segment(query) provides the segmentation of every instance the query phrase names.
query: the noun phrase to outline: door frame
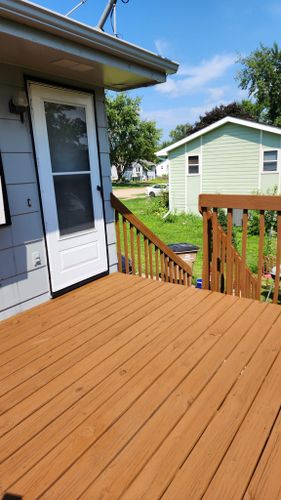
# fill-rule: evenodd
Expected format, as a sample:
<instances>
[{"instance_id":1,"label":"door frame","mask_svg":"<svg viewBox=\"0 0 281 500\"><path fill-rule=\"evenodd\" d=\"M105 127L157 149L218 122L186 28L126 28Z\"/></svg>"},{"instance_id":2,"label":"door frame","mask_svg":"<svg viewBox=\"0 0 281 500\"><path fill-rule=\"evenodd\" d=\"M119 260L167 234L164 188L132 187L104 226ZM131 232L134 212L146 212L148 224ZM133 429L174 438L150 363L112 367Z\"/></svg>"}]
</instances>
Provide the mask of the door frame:
<instances>
[{"instance_id":1,"label":"door frame","mask_svg":"<svg viewBox=\"0 0 281 500\"><path fill-rule=\"evenodd\" d=\"M96 135L98 159L98 165L101 188L101 196L103 220L105 240L106 247L107 267L106 271L83 280L57 291L52 290L52 286L50 262L47 240L47 235L44 217L42 198L39 175L39 170L36 153L34 133L31 114L31 107L29 104L28 113L30 134L32 145L32 151L35 168L40 210L40 214L43 231L44 243L46 256L50 298L56 298L68 292L81 287L88 283L92 282L109 275L109 260L108 241L105 204L103 180L101 163L100 142L98 132L97 107L96 104L96 95L94 90L46 79L37 77L30 74L24 74L24 84L27 97L30 105L29 85L30 83L39 84L62 89L75 91L89 95L90 95L93 101L94 126Z\"/></svg>"}]
</instances>

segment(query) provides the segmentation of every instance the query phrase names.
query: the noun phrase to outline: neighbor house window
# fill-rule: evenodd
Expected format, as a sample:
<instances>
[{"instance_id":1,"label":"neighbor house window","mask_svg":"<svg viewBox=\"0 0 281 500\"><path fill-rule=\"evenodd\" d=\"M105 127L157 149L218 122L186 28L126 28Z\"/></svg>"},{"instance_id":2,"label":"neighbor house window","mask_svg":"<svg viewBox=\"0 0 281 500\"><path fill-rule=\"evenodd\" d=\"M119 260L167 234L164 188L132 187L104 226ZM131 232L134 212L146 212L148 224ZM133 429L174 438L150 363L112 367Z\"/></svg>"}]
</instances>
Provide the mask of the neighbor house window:
<instances>
[{"instance_id":1,"label":"neighbor house window","mask_svg":"<svg viewBox=\"0 0 281 500\"><path fill-rule=\"evenodd\" d=\"M195 156L188 156L188 174L199 174L199 156L197 155Z\"/></svg>"},{"instance_id":2,"label":"neighbor house window","mask_svg":"<svg viewBox=\"0 0 281 500\"><path fill-rule=\"evenodd\" d=\"M277 171L277 162L278 154L277 150L273 150L269 151L264 151L263 156L263 171L266 172L273 172Z\"/></svg>"}]
</instances>

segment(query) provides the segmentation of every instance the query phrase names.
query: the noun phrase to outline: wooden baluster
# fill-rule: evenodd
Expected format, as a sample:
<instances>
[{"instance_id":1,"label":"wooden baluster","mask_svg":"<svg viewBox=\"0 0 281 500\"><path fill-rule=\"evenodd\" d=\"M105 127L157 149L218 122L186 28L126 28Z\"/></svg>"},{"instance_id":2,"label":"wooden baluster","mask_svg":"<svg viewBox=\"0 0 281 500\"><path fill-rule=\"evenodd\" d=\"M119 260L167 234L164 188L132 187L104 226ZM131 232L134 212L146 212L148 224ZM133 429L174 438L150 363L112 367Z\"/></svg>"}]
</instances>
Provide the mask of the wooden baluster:
<instances>
[{"instance_id":1,"label":"wooden baluster","mask_svg":"<svg viewBox=\"0 0 281 500\"><path fill-rule=\"evenodd\" d=\"M254 299L256 298L256 281L252 276L252 294L251 298Z\"/></svg>"},{"instance_id":2,"label":"wooden baluster","mask_svg":"<svg viewBox=\"0 0 281 500\"><path fill-rule=\"evenodd\" d=\"M171 259L169 262L169 274L170 282L173 283L174 281L174 263Z\"/></svg>"},{"instance_id":3,"label":"wooden baluster","mask_svg":"<svg viewBox=\"0 0 281 500\"><path fill-rule=\"evenodd\" d=\"M237 255L237 272L238 292L238 296L241 297L241 276L242 260L240 256L241 255Z\"/></svg>"},{"instance_id":4,"label":"wooden baluster","mask_svg":"<svg viewBox=\"0 0 281 500\"><path fill-rule=\"evenodd\" d=\"M148 266L148 240L145 236L144 239L144 245L145 261L145 277L147 278L149 277Z\"/></svg>"},{"instance_id":5,"label":"wooden baluster","mask_svg":"<svg viewBox=\"0 0 281 500\"><path fill-rule=\"evenodd\" d=\"M280 275L281 255L281 211L277 211L277 244L276 265L276 272L275 281L274 292L273 301L276 305L278 302L279 291L280 279Z\"/></svg>"},{"instance_id":6,"label":"wooden baluster","mask_svg":"<svg viewBox=\"0 0 281 500\"><path fill-rule=\"evenodd\" d=\"M247 242L248 220L248 210L243 210L243 219L242 240L242 251L241 272L241 287L242 297L246 297L245 291L246 283L245 285L246 273L247 251Z\"/></svg>"},{"instance_id":7,"label":"wooden baluster","mask_svg":"<svg viewBox=\"0 0 281 500\"><path fill-rule=\"evenodd\" d=\"M174 267L174 271L175 283L179 284L180 283L179 268L178 264L177 263Z\"/></svg>"},{"instance_id":8,"label":"wooden baluster","mask_svg":"<svg viewBox=\"0 0 281 500\"><path fill-rule=\"evenodd\" d=\"M258 267L258 273L257 282L256 299L260 301L261 288L262 276L263 272L264 256L264 245L265 223L264 212L262 209L260 212L260 221L259 242L259 246Z\"/></svg>"},{"instance_id":9,"label":"wooden baluster","mask_svg":"<svg viewBox=\"0 0 281 500\"><path fill-rule=\"evenodd\" d=\"M156 275L156 279L158 282L159 278L159 251L157 247L155 247L155 259Z\"/></svg>"},{"instance_id":10,"label":"wooden baluster","mask_svg":"<svg viewBox=\"0 0 281 500\"><path fill-rule=\"evenodd\" d=\"M137 230L137 244L138 262L138 271L140 278L142 275L142 268L141 251L141 245L140 232L141 231Z\"/></svg>"},{"instance_id":11,"label":"wooden baluster","mask_svg":"<svg viewBox=\"0 0 281 500\"><path fill-rule=\"evenodd\" d=\"M181 285L182 285L182 267L181 269L178 265L177 268L176 272L178 277L178 279L177 283Z\"/></svg>"},{"instance_id":12,"label":"wooden baluster","mask_svg":"<svg viewBox=\"0 0 281 500\"><path fill-rule=\"evenodd\" d=\"M222 238L222 246L221 265L221 277L222 275L221 282L221 293L225 293L226 283L225 262L226 264L226 236L224 232L223 231Z\"/></svg>"},{"instance_id":13,"label":"wooden baluster","mask_svg":"<svg viewBox=\"0 0 281 500\"><path fill-rule=\"evenodd\" d=\"M236 254L234 249L233 247L231 252L232 258L231 256L232 260L232 295L236 295L236 288L237 284L236 275Z\"/></svg>"},{"instance_id":14,"label":"wooden baluster","mask_svg":"<svg viewBox=\"0 0 281 500\"><path fill-rule=\"evenodd\" d=\"M169 280L169 257L165 256L165 281L168 282Z\"/></svg>"},{"instance_id":15,"label":"wooden baluster","mask_svg":"<svg viewBox=\"0 0 281 500\"><path fill-rule=\"evenodd\" d=\"M238 296L239 296L240 292L239 273L239 258L236 252L234 252L235 256L235 282L236 280L235 295Z\"/></svg>"},{"instance_id":16,"label":"wooden baluster","mask_svg":"<svg viewBox=\"0 0 281 500\"><path fill-rule=\"evenodd\" d=\"M150 273L150 277L152 280L154 275L153 272L153 258L152 249L153 245L150 240L149 243L149 265Z\"/></svg>"},{"instance_id":17,"label":"wooden baluster","mask_svg":"<svg viewBox=\"0 0 281 500\"><path fill-rule=\"evenodd\" d=\"M187 272L184 272L184 286L188 287L189 286L188 283L188 277Z\"/></svg>"},{"instance_id":18,"label":"wooden baluster","mask_svg":"<svg viewBox=\"0 0 281 500\"><path fill-rule=\"evenodd\" d=\"M246 277L246 296L249 300L251 297L251 287L250 283L251 275L249 270L247 268Z\"/></svg>"},{"instance_id":19,"label":"wooden baluster","mask_svg":"<svg viewBox=\"0 0 281 500\"><path fill-rule=\"evenodd\" d=\"M227 294L232 295L233 293L233 272L232 251L232 209L228 208L227 215L227 265L226 282L226 286Z\"/></svg>"},{"instance_id":20,"label":"wooden baluster","mask_svg":"<svg viewBox=\"0 0 281 500\"><path fill-rule=\"evenodd\" d=\"M210 247L210 235L207 208L203 208L203 258L202 281L202 285L203 289L209 289L210 287L210 255L209 251Z\"/></svg>"},{"instance_id":21,"label":"wooden baluster","mask_svg":"<svg viewBox=\"0 0 281 500\"><path fill-rule=\"evenodd\" d=\"M120 226L119 214L116 209L115 212L115 219L116 237L117 252L118 262L118 271L121 272L122 272L122 256L121 245Z\"/></svg>"},{"instance_id":22,"label":"wooden baluster","mask_svg":"<svg viewBox=\"0 0 281 500\"><path fill-rule=\"evenodd\" d=\"M134 231L134 227L130 222L130 238L131 252L132 270L132 274L136 275L135 257L135 244Z\"/></svg>"},{"instance_id":23,"label":"wooden baluster","mask_svg":"<svg viewBox=\"0 0 281 500\"><path fill-rule=\"evenodd\" d=\"M184 273L182 267L180 270L180 278L181 276L180 280L181 279L180 283L183 285L184 285Z\"/></svg>"},{"instance_id":24,"label":"wooden baluster","mask_svg":"<svg viewBox=\"0 0 281 500\"><path fill-rule=\"evenodd\" d=\"M164 281L165 281L165 256L163 252L160 252L160 256L161 272L161 280Z\"/></svg>"},{"instance_id":25,"label":"wooden baluster","mask_svg":"<svg viewBox=\"0 0 281 500\"><path fill-rule=\"evenodd\" d=\"M211 283L211 287L212 291L219 291L219 282L218 261L218 255L219 257L218 248L218 225L217 212L217 208L213 209L212 221L213 237L212 239L213 243L212 262Z\"/></svg>"},{"instance_id":26,"label":"wooden baluster","mask_svg":"<svg viewBox=\"0 0 281 500\"><path fill-rule=\"evenodd\" d=\"M128 275L129 273L129 266L128 247L128 243L127 226L126 219L123 217L122 216L123 222L123 235L124 243L125 261L125 270Z\"/></svg>"}]
</instances>

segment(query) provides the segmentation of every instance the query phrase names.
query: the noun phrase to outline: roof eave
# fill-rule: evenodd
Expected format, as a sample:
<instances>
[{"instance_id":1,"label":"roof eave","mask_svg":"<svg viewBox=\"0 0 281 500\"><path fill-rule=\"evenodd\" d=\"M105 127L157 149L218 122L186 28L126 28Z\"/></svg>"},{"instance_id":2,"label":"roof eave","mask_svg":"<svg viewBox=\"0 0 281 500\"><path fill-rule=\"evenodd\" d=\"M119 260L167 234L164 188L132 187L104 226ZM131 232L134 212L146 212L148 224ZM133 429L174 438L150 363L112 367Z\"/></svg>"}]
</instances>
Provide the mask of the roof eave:
<instances>
[{"instance_id":1,"label":"roof eave","mask_svg":"<svg viewBox=\"0 0 281 500\"><path fill-rule=\"evenodd\" d=\"M134 45L119 39L100 30L83 24L24 0L2 0L0 7L0 15L19 23L28 25L34 28L42 30L79 43L110 54L134 63L141 67L145 67L162 73L166 75L175 73L179 65L175 62L160 56Z\"/></svg>"}]
</instances>

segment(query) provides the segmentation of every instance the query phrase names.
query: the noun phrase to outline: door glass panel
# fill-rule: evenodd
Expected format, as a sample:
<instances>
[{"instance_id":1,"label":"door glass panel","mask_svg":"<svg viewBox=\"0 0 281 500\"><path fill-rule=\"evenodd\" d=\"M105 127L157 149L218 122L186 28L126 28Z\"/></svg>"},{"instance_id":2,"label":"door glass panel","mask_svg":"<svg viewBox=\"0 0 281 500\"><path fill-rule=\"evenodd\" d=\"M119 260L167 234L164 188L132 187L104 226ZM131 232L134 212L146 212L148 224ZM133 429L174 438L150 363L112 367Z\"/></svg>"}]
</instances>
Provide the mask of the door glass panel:
<instances>
[{"instance_id":1,"label":"door glass panel","mask_svg":"<svg viewBox=\"0 0 281 500\"><path fill-rule=\"evenodd\" d=\"M87 133L85 108L81 106L74 106L50 102L44 102L45 111L52 168L53 173L64 172L90 171Z\"/></svg>"},{"instance_id":2,"label":"door glass panel","mask_svg":"<svg viewBox=\"0 0 281 500\"><path fill-rule=\"evenodd\" d=\"M73 175L57 175L53 177L55 190L60 235L67 235L73 233L90 229L94 227L94 218L90 174L83 174Z\"/></svg>"}]
</instances>

